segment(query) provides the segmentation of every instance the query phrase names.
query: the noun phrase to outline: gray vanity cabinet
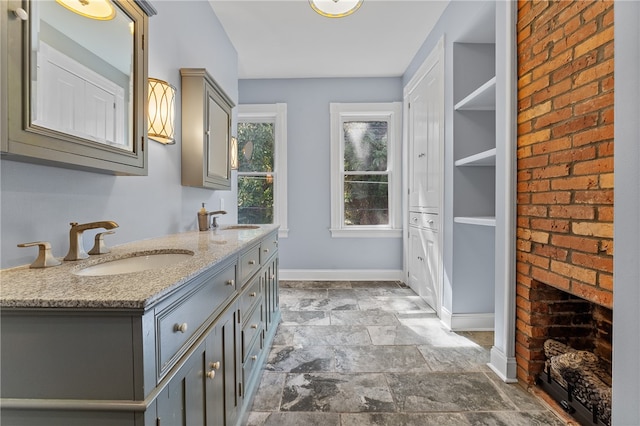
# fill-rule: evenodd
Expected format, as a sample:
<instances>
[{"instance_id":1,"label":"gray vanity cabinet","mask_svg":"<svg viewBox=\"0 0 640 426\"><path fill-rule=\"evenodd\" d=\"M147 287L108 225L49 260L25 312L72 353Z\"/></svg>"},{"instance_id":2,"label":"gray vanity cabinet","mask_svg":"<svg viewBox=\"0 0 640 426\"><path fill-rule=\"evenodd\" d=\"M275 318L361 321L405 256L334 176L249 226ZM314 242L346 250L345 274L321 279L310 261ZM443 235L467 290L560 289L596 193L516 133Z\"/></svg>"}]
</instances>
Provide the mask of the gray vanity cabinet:
<instances>
[{"instance_id":1,"label":"gray vanity cabinet","mask_svg":"<svg viewBox=\"0 0 640 426\"><path fill-rule=\"evenodd\" d=\"M240 398L238 392L238 385L237 374L239 367L238 342L238 315L237 304L233 304L219 320L206 339L205 360L207 426L231 425L235 424L240 404Z\"/></svg>"},{"instance_id":2,"label":"gray vanity cabinet","mask_svg":"<svg viewBox=\"0 0 640 426\"><path fill-rule=\"evenodd\" d=\"M209 329L204 340L195 349L158 396L156 400L157 419L154 424L158 426L216 426L233 425L237 415L238 403L236 373L238 367L236 329L237 304L232 304Z\"/></svg>"},{"instance_id":3,"label":"gray vanity cabinet","mask_svg":"<svg viewBox=\"0 0 640 426\"><path fill-rule=\"evenodd\" d=\"M0 402L3 423L19 426L239 426L245 421L261 376L261 370L273 341L279 319L277 233L277 228L205 269L143 308L69 308L59 309L42 307L2 308L0 326L1 375Z\"/></svg>"}]
</instances>

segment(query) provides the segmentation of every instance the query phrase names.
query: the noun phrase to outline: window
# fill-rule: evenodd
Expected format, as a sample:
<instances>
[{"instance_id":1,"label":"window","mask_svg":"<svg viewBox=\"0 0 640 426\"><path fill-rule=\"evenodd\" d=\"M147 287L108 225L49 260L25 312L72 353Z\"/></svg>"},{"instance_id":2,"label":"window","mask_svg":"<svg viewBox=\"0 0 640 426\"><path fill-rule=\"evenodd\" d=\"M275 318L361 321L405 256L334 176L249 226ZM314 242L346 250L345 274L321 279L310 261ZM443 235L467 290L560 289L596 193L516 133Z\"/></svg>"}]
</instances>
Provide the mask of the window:
<instances>
[{"instance_id":1,"label":"window","mask_svg":"<svg viewBox=\"0 0 640 426\"><path fill-rule=\"evenodd\" d=\"M332 237L401 237L402 210L401 201L401 102L390 103L356 104L332 103L330 107L331 119L331 198L331 229Z\"/></svg>"},{"instance_id":2,"label":"window","mask_svg":"<svg viewBox=\"0 0 640 426\"><path fill-rule=\"evenodd\" d=\"M280 225L279 237L286 237L288 233L287 218L286 130L287 126L286 120L287 106L283 103L276 104L250 104L238 106L238 224L264 224L271 223Z\"/></svg>"}]
</instances>

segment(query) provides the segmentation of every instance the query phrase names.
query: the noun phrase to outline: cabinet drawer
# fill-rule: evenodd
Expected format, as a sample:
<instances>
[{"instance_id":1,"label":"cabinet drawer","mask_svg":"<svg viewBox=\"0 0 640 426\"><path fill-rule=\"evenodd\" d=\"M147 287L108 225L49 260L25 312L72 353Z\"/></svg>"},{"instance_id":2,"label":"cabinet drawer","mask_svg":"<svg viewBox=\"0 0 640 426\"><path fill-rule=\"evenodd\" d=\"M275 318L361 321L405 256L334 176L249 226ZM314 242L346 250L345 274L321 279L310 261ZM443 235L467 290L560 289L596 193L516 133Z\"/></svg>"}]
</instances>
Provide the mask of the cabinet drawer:
<instances>
[{"instance_id":1,"label":"cabinet drawer","mask_svg":"<svg viewBox=\"0 0 640 426\"><path fill-rule=\"evenodd\" d=\"M249 313L256 304L262 298L264 291L264 287L263 282L260 276L256 276L254 280L249 284L247 289L243 293L240 298L240 306L241 312L245 313Z\"/></svg>"},{"instance_id":2,"label":"cabinet drawer","mask_svg":"<svg viewBox=\"0 0 640 426\"><path fill-rule=\"evenodd\" d=\"M440 229L439 228L438 214L428 213L410 212L409 225L418 227L422 228L426 228L436 230Z\"/></svg>"},{"instance_id":3,"label":"cabinet drawer","mask_svg":"<svg viewBox=\"0 0 640 426\"><path fill-rule=\"evenodd\" d=\"M260 257L261 255L261 264L265 264L267 260L271 258L277 251L278 247L278 233L273 233L265 238L261 245Z\"/></svg>"},{"instance_id":4,"label":"cabinet drawer","mask_svg":"<svg viewBox=\"0 0 640 426\"><path fill-rule=\"evenodd\" d=\"M242 376L245 390L247 384L250 380L252 375L259 366L258 359L260 358L264 343L262 335L257 339L255 340L248 351L247 357L243 364L243 378Z\"/></svg>"},{"instance_id":5,"label":"cabinet drawer","mask_svg":"<svg viewBox=\"0 0 640 426\"><path fill-rule=\"evenodd\" d=\"M240 281L243 286L248 279L258 271L260 267L260 244L251 249L247 252L240 256Z\"/></svg>"},{"instance_id":6,"label":"cabinet drawer","mask_svg":"<svg viewBox=\"0 0 640 426\"><path fill-rule=\"evenodd\" d=\"M261 302L246 320L245 324L242 329L242 341L243 359L246 359L248 355L249 349L256 335L260 334L263 328L264 314L263 304Z\"/></svg>"},{"instance_id":7,"label":"cabinet drawer","mask_svg":"<svg viewBox=\"0 0 640 426\"><path fill-rule=\"evenodd\" d=\"M163 374L172 364L181 348L191 339L194 334L211 315L226 301L236 293L235 264L232 264L214 276L207 278L199 288L182 299L156 314L157 345L159 376Z\"/></svg>"}]
</instances>

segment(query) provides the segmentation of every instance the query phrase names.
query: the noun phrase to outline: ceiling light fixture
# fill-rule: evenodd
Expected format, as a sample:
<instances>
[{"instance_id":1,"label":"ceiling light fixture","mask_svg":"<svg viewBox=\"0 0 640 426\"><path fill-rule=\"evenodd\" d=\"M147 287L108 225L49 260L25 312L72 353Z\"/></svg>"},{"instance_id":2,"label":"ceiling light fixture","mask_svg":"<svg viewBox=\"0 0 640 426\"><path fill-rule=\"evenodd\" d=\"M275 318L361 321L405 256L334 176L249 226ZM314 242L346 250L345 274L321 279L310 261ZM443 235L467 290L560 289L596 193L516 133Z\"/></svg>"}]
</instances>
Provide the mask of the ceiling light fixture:
<instances>
[{"instance_id":1,"label":"ceiling light fixture","mask_svg":"<svg viewBox=\"0 0 640 426\"><path fill-rule=\"evenodd\" d=\"M309 0L310 5L314 11L323 16L331 18L341 18L352 14L359 9L364 0Z\"/></svg>"},{"instance_id":2,"label":"ceiling light fixture","mask_svg":"<svg viewBox=\"0 0 640 426\"><path fill-rule=\"evenodd\" d=\"M110 0L56 0L56 2L71 11L85 17L98 20L110 20L114 18L116 13L115 7Z\"/></svg>"},{"instance_id":3,"label":"ceiling light fixture","mask_svg":"<svg viewBox=\"0 0 640 426\"><path fill-rule=\"evenodd\" d=\"M174 133L175 95L176 91L175 87L164 81L153 78L148 78L148 137L158 142L165 144L175 144Z\"/></svg>"}]
</instances>

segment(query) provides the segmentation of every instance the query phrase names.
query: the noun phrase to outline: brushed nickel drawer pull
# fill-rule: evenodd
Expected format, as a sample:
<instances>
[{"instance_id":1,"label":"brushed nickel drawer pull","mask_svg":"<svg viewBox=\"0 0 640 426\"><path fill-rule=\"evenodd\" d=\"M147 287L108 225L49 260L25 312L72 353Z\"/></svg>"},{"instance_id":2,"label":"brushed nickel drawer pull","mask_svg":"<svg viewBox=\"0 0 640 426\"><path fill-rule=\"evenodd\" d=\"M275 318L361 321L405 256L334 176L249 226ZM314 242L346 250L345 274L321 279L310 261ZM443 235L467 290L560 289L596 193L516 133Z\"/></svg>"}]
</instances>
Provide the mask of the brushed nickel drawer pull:
<instances>
[{"instance_id":1,"label":"brushed nickel drawer pull","mask_svg":"<svg viewBox=\"0 0 640 426\"><path fill-rule=\"evenodd\" d=\"M267 248L266 247L263 251L266 253L269 253L270 250Z\"/></svg>"},{"instance_id":2,"label":"brushed nickel drawer pull","mask_svg":"<svg viewBox=\"0 0 640 426\"><path fill-rule=\"evenodd\" d=\"M248 295L251 297L256 297L257 295L257 293L256 292L252 292Z\"/></svg>"},{"instance_id":3,"label":"brushed nickel drawer pull","mask_svg":"<svg viewBox=\"0 0 640 426\"><path fill-rule=\"evenodd\" d=\"M255 265L256 263L256 261L254 260L249 260L248 263L250 265Z\"/></svg>"},{"instance_id":4,"label":"brushed nickel drawer pull","mask_svg":"<svg viewBox=\"0 0 640 426\"><path fill-rule=\"evenodd\" d=\"M214 379L216 372L213 370L211 370L207 372L207 375L206 373L208 379Z\"/></svg>"},{"instance_id":5,"label":"brushed nickel drawer pull","mask_svg":"<svg viewBox=\"0 0 640 426\"><path fill-rule=\"evenodd\" d=\"M210 367L215 370L218 370L220 368L221 364L221 362L219 361L215 362L210 363Z\"/></svg>"},{"instance_id":6,"label":"brushed nickel drawer pull","mask_svg":"<svg viewBox=\"0 0 640 426\"><path fill-rule=\"evenodd\" d=\"M184 333L186 332L188 328L188 324L187 323L184 323L180 324L175 324L174 327L174 332L179 332Z\"/></svg>"},{"instance_id":7,"label":"brushed nickel drawer pull","mask_svg":"<svg viewBox=\"0 0 640 426\"><path fill-rule=\"evenodd\" d=\"M250 327L253 329L257 329L258 328L258 324L252 324Z\"/></svg>"},{"instance_id":8,"label":"brushed nickel drawer pull","mask_svg":"<svg viewBox=\"0 0 640 426\"><path fill-rule=\"evenodd\" d=\"M231 286L235 285L235 280L231 279L231 280L226 281L226 285Z\"/></svg>"},{"instance_id":9,"label":"brushed nickel drawer pull","mask_svg":"<svg viewBox=\"0 0 640 426\"><path fill-rule=\"evenodd\" d=\"M254 361L258 360L257 359L257 355L253 355L252 357L251 355L251 360Z\"/></svg>"}]
</instances>

